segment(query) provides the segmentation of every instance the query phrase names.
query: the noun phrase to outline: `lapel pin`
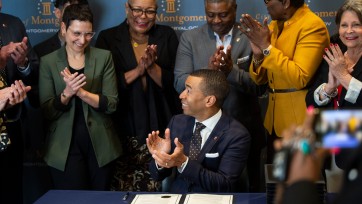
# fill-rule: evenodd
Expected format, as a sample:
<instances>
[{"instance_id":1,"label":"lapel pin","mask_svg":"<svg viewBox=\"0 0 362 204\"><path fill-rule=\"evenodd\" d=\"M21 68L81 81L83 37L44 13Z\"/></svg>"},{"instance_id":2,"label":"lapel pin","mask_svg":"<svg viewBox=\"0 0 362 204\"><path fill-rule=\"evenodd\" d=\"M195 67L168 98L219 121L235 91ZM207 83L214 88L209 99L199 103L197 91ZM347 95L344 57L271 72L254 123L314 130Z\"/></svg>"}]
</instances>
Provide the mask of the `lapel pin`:
<instances>
[{"instance_id":1,"label":"lapel pin","mask_svg":"<svg viewBox=\"0 0 362 204\"><path fill-rule=\"evenodd\" d=\"M6 28L7 27L6 24L5 25L3 22L2 27Z\"/></svg>"},{"instance_id":2,"label":"lapel pin","mask_svg":"<svg viewBox=\"0 0 362 204\"><path fill-rule=\"evenodd\" d=\"M240 38L238 38L237 37L236 42L239 42L240 40Z\"/></svg>"},{"instance_id":3,"label":"lapel pin","mask_svg":"<svg viewBox=\"0 0 362 204\"><path fill-rule=\"evenodd\" d=\"M215 135L214 140L217 140L219 138L216 136Z\"/></svg>"}]
</instances>

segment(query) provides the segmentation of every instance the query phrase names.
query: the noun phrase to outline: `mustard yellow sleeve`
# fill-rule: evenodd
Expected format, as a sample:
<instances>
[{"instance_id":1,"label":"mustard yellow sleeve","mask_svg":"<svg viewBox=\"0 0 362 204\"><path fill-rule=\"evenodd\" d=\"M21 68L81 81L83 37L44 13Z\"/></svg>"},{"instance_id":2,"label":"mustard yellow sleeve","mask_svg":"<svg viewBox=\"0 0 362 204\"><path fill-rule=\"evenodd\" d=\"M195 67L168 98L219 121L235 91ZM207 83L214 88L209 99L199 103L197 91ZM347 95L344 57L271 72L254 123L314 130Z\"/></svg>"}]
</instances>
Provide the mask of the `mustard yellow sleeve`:
<instances>
[{"instance_id":1,"label":"mustard yellow sleeve","mask_svg":"<svg viewBox=\"0 0 362 204\"><path fill-rule=\"evenodd\" d=\"M267 83L268 82L268 78L267 74L266 69L262 68L262 66L261 65L254 70L254 63L251 63L249 69L250 76L253 81L258 85L262 85Z\"/></svg>"},{"instance_id":2,"label":"mustard yellow sleeve","mask_svg":"<svg viewBox=\"0 0 362 204\"><path fill-rule=\"evenodd\" d=\"M284 37L286 34L290 37L281 39L277 39L275 44L271 50L270 55L265 57L262 64L260 69L270 70L271 72L278 73L281 79L286 80L285 82L296 89L301 89L305 88L315 73L319 65L323 58L324 50L329 44L329 34L323 22L314 18L308 19L309 20L302 21L302 23L293 25L289 29L284 28L283 33ZM252 77L255 77L256 81L265 81L265 71L261 71L254 73ZM279 45L281 49L277 49Z\"/></svg>"}]
</instances>

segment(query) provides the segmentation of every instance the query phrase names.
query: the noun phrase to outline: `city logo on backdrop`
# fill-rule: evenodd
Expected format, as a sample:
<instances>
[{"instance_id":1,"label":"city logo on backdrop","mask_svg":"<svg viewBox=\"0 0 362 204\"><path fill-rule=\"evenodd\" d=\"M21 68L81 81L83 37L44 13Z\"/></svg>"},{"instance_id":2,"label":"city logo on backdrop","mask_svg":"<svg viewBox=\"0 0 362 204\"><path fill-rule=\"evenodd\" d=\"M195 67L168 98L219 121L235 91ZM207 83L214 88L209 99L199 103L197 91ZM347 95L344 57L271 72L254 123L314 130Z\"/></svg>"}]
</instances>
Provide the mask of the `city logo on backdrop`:
<instances>
[{"instance_id":1,"label":"city logo on backdrop","mask_svg":"<svg viewBox=\"0 0 362 204\"><path fill-rule=\"evenodd\" d=\"M53 12L54 11L54 7L53 0L37 0L37 2L36 6L37 12L36 12L27 19L24 20L24 23L27 28L27 33L53 33L58 31L58 28L60 24L59 20L56 18Z\"/></svg>"},{"instance_id":2,"label":"city logo on backdrop","mask_svg":"<svg viewBox=\"0 0 362 204\"><path fill-rule=\"evenodd\" d=\"M331 2L331 4L326 5L321 3L321 0L315 1L317 0L306 0L305 3L306 3L308 7L310 7L313 12L322 19L329 30L330 32L335 30L335 27L334 20L337 13L338 6L340 3ZM265 19L263 18L268 18L270 22L271 19L268 13L264 12L267 11L263 9L261 13L260 10L251 12L252 16L254 12L254 18L260 22L261 22ZM265 6L264 2L260 2L260 5L261 6ZM330 1L328 0L323 0L326 1ZM258 6L255 7L258 8ZM342 1L344 0L339 0ZM255 3L258 4L259 4L259 3ZM241 18L241 13L240 16Z\"/></svg>"},{"instance_id":3,"label":"city logo on backdrop","mask_svg":"<svg viewBox=\"0 0 362 204\"><path fill-rule=\"evenodd\" d=\"M203 24L206 20L206 16L204 15L178 15L181 10L182 6L185 7L189 7L185 5L181 5L181 0L161 0L163 1L159 1L160 6L162 11L157 14L157 20L158 22L170 25L174 30L179 31L189 30L198 27L202 22ZM199 8L203 8L203 2L203 1L197 1L197 2L198 3L202 3L201 7ZM191 2L187 2L194 4L197 3L193 1ZM203 11L202 9L202 13L204 13Z\"/></svg>"},{"instance_id":4,"label":"city logo on backdrop","mask_svg":"<svg viewBox=\"0 0 362 204\"><path fill-rule=\"evenodd\" d=\"M162 5L161 6L163 11L167 13L176 13L174 12L179 11L181 4L180 5L180 0L178 0L176 3L176 0L166 0L164 1L162 1ZM166 2L166 6L164 6L164 3Z\"/></svg>"},{"instance_id":5,"label":"city logo on backdrop","mask_svg":"<svg viewBox=\"0 0 362 204\"><path fill-rule=\"evenodd\" d=\"M322 4L320 0L316 1L317 0L308 0L304 2L311 8L313 12L323 20L328 29L330 33L334 33L336 28L334 21L337 13L338 7L344 0L340 0L340 2L334 1L328 1L328 7L326 4ZM326 1L327 3L327 0L323 0Z\"/></svg>"},{"instance_id":6,"label":"city logo on backdrop","mask_svg":"<svg viewBox=\"0 0 362 204\"><path fill-rule=\"evenodd\" d=\"M39 14L41 14L45 16L47 16L52 15L51 8L52 2L42 2L42 0L40 0L40 3L39 1L38 6Z\"/></svg>"}]
</instances>

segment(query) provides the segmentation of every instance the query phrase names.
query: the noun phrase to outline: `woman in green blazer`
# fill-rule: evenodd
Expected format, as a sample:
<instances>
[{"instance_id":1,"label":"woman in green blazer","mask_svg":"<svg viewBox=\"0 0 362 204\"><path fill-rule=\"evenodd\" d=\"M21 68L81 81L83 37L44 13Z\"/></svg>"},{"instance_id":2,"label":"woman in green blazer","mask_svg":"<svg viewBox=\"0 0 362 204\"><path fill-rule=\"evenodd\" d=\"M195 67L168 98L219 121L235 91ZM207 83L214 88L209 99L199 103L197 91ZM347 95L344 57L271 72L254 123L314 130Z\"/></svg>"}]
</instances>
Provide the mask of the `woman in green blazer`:
<instances>
[{"instance_id":1,"label":"woman in green blazer","mask_svg":"<svg viewBox=\"0 0 362 204\"><path fill-rule=\"evenodd\" d=\"M121 153L121 145L113 126L110 114L116 110L118 99L116 80L113 62L110 52L88 46L94 34L93 29L93 16L88 6L75 4L67 7L64 12L61 27L61 32L67 42L65 46L41 58L39 81L41 105L45 116L49 123L49 129L47 133L47 143L45 160L50 167L55 189L81 189L108 190L112 174L113 162Z\"/></svg>"}]
</instances>

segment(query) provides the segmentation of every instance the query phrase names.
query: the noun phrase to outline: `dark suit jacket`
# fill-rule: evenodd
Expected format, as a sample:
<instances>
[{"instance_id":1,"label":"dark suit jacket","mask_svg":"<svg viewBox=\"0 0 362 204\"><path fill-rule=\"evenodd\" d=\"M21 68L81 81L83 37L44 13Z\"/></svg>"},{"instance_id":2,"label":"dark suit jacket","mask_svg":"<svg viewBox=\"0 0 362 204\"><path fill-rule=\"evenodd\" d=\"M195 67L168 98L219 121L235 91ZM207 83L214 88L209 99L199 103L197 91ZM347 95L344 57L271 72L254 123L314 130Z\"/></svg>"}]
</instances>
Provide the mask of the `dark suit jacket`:
<instances>
[{"instance_id":1,"label":"dark suit jacket","mask_svg":"<svg viewBox=\"0 0 362 204\"><path fill-rule=\"evenodd\" d=\"M362 145L361 145L351 153L347 159L348 163L346 170L345 168L344 181L341 190L335 199L333 203L340 204L347 204L361 203L362 197L361 191L362 181ZM294 183L284 191L283 201L284 204L319 204L319 197L318 192L314 183L306 181L302 181ZM357 177L352 180L348 177L351 171L357 171Z\"/></svg>"},{"instance_id":2,"label":"dark suit jacket","mask_svg":"<svg viewBox=\"0 0 362 204\"><path fill-rule=\"evenodd\" d=\"M20 117L23 109L21 104L19 104L5 111L9 120L6 125L12 143L8 149L0 154L0 175L4 175L0 183L0 192L1 202L8 203L22 203L22 172L23 150L23 143L21 131ZM29 40L27 45L29 50L28 54L30 74L28 75L24 75L18 70L17 66L12 59L8 59L6 66L7 84L9 85L20 79L27 85L33 85L37 83L38 71L38 61L36 56L32 49ZM21 42L23 38L28 35L22 22L19 18L6 14L0 12L0 34L3 46L13 42Z\"/></svg>"},{"instance_id":3,"label":"dark suit jacket","mask_svg":"<svg viewBox=\"0 0 362 204\"><path fill-rule=\"evenodd\" d=\"M51 37L48 39L34 46L34 49L39 59L44 56L60 48L61 47L61 43L58 36L58 32Z\"/></svg>"},{"instance_id":4,"label":"dark suit jacket","mask_svg":"<svg viewBox=\"0 0 362 204\"><path fill-rule=\"evenodd\" d=\"M86 77L86 84L82 87L86 90L100 96L99 107L101 108L96 109L84 102L82 102L84 116L97 160L99 167L102 167L118 157L121 153L121 145L116 133L111 119L110 114L116 110L118 99L117 97L116 80L113 62L110 52L102 49L88 47L85 52L85 66L84 73ZM39 81L41 106L43 110L45 118L49 120L50 125L47 135L47 140L46 154L44 159L48 165L63 171L65 167L73 134L72 132L74 123L75 111L75 99L73 98L65 108L59 108L60 96L66 86L60 73L64 68L68 66L66 50L62 47L56 51L43 57L41 61ZM100 107L105 103L104 110Z\"/></svg>"},{"instance_id":5,"label":"dark suit jacket","mask_svg":"<svg viewBox=\"0 0 362 204\"><path fill-rule=\"evenodd\" d=\"M190 192L231 192L235 191L237 183L246 164L248 156L250 141L250 136L247 130L238 122L230 117L223 114L206 142L202 148L197 160L189 160L187 165L181 175L176 169L177 173L175 180L171 185L171 192L181 193ZM184 153L188 156L191 138L193 134L193 129L195 122L195 118L193 117L181 114L173 117L168 126L171 131L171 141L178 137L180 142L184 145ZM162 180L171 174L172 168L169 169L165 168L159 171L156 166L154 159L150 164L150 170L152 178L159 181ZM205 153L217 153L220 155L215 158L206 158ZM172 141L172 153L175 147Z\"/></svg>"},{"instance_id":6,"label":"dark suit jacket","mask_svg":"<svg viewBox=\"0 0 362 204\"><path fill-rule=\"evenodd\" d=\"M146 74L147 84L147 90L143 91L142 79L138 78L130 84L125 83L124 73L134 69L138 64L132 47L131 38L129 34L129 27L126 21L118 26L101 31L96 42L96 47L109 50L111 51L114 61L117 76L119 91L119 103L115 117L117 126L122 134L123 138L136 136L140 144L144 144L148 133L154 130L159 130L163 132L172 116L181 113L181 104L177 93L173 87L173 73L178 42L177 36L174 30L168 26L156 25L150 29L148 44L153 44L157 45L157 58L156 63L161 67L162 73L162 88L155 83L148 74Z\"/></svg>"},{"instance_id":7,"label":"dark suit jacket","mask_svg":"<svg viewBox=\"0 0 362 204\"><path fill-rule=\"evenodd\" d=\"M26 85L30 85L35 86L38 82L38 70L39 62L37 57L30 43L30 41L28 38L28 55L27 55L30 65L29 63L30 75L24 75L18 71L17 65L13 61L12 59L8 60L6 67L7 82L9 86L11 84L16 80L22 79ZM7 45L11 42L21 42L23 38L27 35L25 28L22 22L19 18L6 14L0 12L0 34L2 41L3 45ZM17 118L21 115L17 114ZM29 94L33 93L31 91Z\"/></svg>"},{"instance_id":8,"label":"dark suit jacket","mask_svg":"<svg viewBox=\"0 0 362 204\"><path fill-rule=\"evenodd\" d=\"M25 28L23 24L19 18L6 14L0 12L0 33L3 45L7 45L11 42L21 42L23 38L27 35ZM37 82L37 75L38 67L39 63L35 53L33 50L29 38L27 46L29 51L27 56L29 60L30 64L31 74L26 76L24 76L18 71L17 66L12 60L8 60L6 67L7 81L9 85L18 79L22 79L28 86Z\"/></svg>"},{"instance_id":9,"label":"dark suit jacket","mask_svg":"<svg viewBox=\"0 0 362 204\"><path fill-rule=\"evenodd\" d=\"M306 104L307 106L312 105L315 107L328 108L333 108L333 100L328 104L324 106L319 106L315 103L314 98L314 91L323 83L327 83L328 81L328 76L329 68L328 63L324 60L321 64L321 65L316 74L315 73L316 78L312 86L310 87L306 96ZM347 91L343 86L339 102L339 107L344 109L349 108L361 108L362 106L362 94L359 95L355 104L349 102L345 100L344 99L346 95ZM362 81L362 58L360 58L354 67L354 71L350 74L355 78L360 81Z\"/></svg>"}]
</instances>

